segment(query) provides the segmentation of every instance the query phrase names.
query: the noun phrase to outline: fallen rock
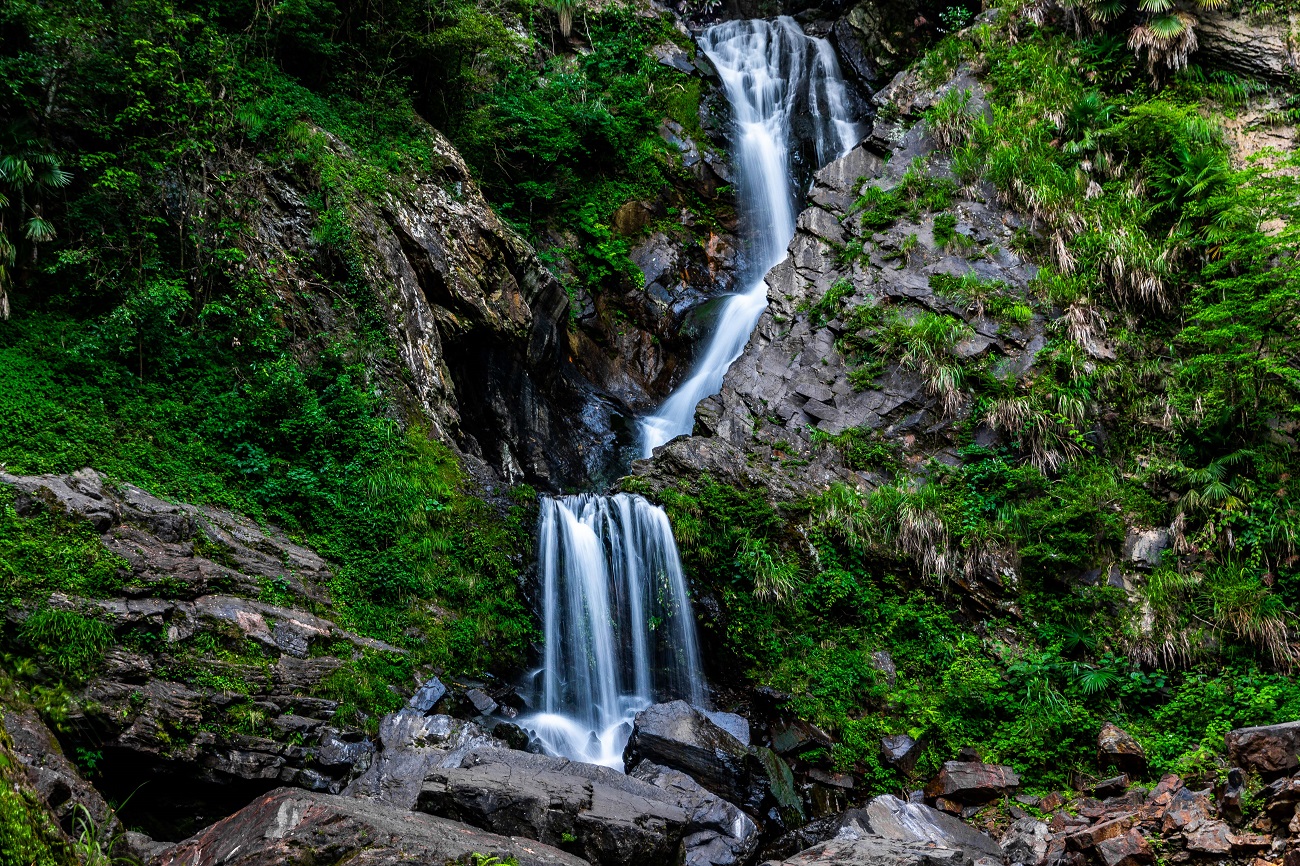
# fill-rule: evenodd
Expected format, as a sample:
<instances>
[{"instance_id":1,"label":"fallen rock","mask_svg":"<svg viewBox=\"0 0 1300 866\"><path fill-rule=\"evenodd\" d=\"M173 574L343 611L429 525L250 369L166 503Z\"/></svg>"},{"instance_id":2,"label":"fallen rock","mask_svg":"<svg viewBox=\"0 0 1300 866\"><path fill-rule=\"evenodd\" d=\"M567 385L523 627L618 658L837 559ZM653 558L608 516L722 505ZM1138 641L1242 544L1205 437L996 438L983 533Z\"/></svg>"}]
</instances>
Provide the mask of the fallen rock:
<instances>
[{"instance_id":1,"label":"fallen rock","mask_svg":"<svg viewBox=\"0 0 1300 866\"><path fill-rule=\"evenodd\" d=\"M829 827L835 828L835 835L781 861L788 866L924 866L968 866L972 864L1000 864L1004 862L1004 852L996 842L957 819L920 804L908 803L888 794L874 799L864 810L851 810Z\"/></svg>"},{"instance_id":2,"label":"fallen rock","mask_svg":"<svg viewBox=\"0 0 1300 866\"><path fill-rule=\"evenodd\" d=\"M1011 767L974 762L949 761L944 763L939 773L925 788L926 797L932 799L943 798L967 805L985 803L1005 795L1019 785L1019 777Z\"/></svg>"},{"instance_id":3,"label":"fallen rock","mask_svg":"<svg viewBox=\"0 0 1300 866\"><path fill-rule=\"evenodd\" d=\"M1225 737L1229 760L1235 765L1247 770L1252 770L1267 778L1294 771L1300 764L1297 754L1300 750L1300 720L1276 725L1248 727L1231 731Z\"/></svg>"},{"instance_id":4,"label":"fallen rock","mask_svg":"<svg viewBox=\"0 0 1300 866\"><path fill-rule=\"evenodd\" d=\"M924 750L923 744L906 734L884 736L881 741L882 758L886 763L905 775L911 774Z\"/></svg>"},{"instance_id":5,"label":"fallen rock","mask_svg":"<svg viewBox=\"0 0 1300 866\"><path fill-rule=\"evenodd\" d=\"M380 722L378 751L367 770L344 789L343 794L353 797L376 800L395 808L408 810L414 808L422 784L429 771L436 766L457 766L466 753L473 749L500 747L502 743L489 735L475 723L456 719L446 715L425 715L419 711L408 708L387 716Z\"/></svg>"},{"instance_id":6,"label":"fallen rock","mask_svg":"<svg viewBox=\"0 0 1300 866\"><path fill-rule=\"evenodd\" d=\"M415 807L421 811L469 823L494 831L527 836L546 843L570 845L593 863L608 866L658 866L676 860L680 850L689 866L730 866L744 862L758 844L757 826L737 808L719 799L684 774L642 761L629 776L608 768L547 756L507 750L481 749L468 752L457 765L431 768L423 784Z\"/></svg>"},{"instance_id":7,"label":"fallen rock","mask_svg":"<svg viewBox=\"0 0 1300 866\"><path fill-rule=\"evenodd\" d=\"M1193 791L1183 786L1174 793L1164 813L1161 828L1165 834L1182 831L1193 831L1211 818L1211 803L1208 791Z\"/></svg>"},{"instance_id":8,"label":"fallen rock","mask_svg":"<svg viewBox=\"0 0 1300 866\"><path fill-rule=\"evenodd\" d=\"M1019 863L1025 866L1040 866L1046 862L1048 854L1050 832L1048 825L1031 817L1017 819L1008 829L1001 841L1001 846L1008 860L1013 863Z\"/></svg>"},{"instance_id":9,"label":"fallen rock","mask_svg":"<svg viewBox=\"0 0 1300 866\"><path fill-rule=\"evenodd\" d=\"M1201 822L1185 833L1187 850L1205 854L1224 855L1231 853L1232 849L1231 837L1233 833L1227 823L1221 820L1207 820Z\"/></svg>"},{"instance_id":10,"label":"fallen rock","mask_svg":"<svg viewBox=\"0 0 1300 866\"><path fill-rule=\"evenodd\" d=\"M1098 844L1097 853L1106 866L1143 866L1155 860L1154 854L1147 840L1136 830L1132 830L1125 834L1108 839Z\"/></svg>"},{"instance_id":11,"label":"fallen rock","mask_svg":"<svg viewBox=\"0 0 1300 866\"><path fill-rule=\"evenodd\" d=\"M159 854L150 866L263 866L325 866L345 862L375 866L417 863L441 864L467 860L474 854L513 859L523 866L585 866L582 859L541 843L493 834L431 815L396 810L382 804L338 796L280 788L258 798L242 810Z\"/></svg>"},{"instance_id":12,"label":"fallen rock","mask_svg":"<svg viewBox=\"0 0 1300 866\"><path fill-rule=\"evenodd\" d=\"M755 760L748 749L738 740L684 701L678 700L651 706L637 714L624 755L625 766L630 771L645 760L686 773L706 788L729 802L745 805L754 798L750 788L756 775Z\"/></svg>"},{"instance_id":13,"label":"fallen rock","mask_svg":"<svg viewBox=\"0 0 1300 866\"><path fill-rule=\"evenodd\" d=\"M1104 799L1122 794L1127 790L1129 783L1129 778L1125 773L1121 775L1100 781L1093 786L1092 791L1093 796Z\"/></svg>"},{"instance_id":14,"label":"fallen rock","mask_svg":"<svg viewBox=\"0 0 1300 866\"><path fill-rule=\"evenodd\" d=\"M1104 766L1114 767L1131 776L1141 775L1146 770L1147 758L1140 744L1129 734L1111 723L1105 723L1100 733L1098 741L1099 755L1099 762Z\"/></svg>"}]
</instances>

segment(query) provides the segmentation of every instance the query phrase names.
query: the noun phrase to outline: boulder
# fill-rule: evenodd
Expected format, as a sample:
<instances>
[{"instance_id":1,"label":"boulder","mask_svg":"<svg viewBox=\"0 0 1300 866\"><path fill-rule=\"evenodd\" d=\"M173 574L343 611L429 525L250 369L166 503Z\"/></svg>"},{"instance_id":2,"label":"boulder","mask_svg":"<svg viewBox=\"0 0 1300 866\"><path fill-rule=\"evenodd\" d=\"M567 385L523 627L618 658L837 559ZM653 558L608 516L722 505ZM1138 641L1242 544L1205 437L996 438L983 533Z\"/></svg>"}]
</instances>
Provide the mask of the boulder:
<instances>
[{"instance_id":1,"label":"boulder","mask_svg":"<svg viewBox=\"0 0 1300 866\"><path fill-rule=\"evenodd\" d=\"M473 749L499 747L504 744L488 735L479 725L444 715L426 715L409 707L385 717L380 723L378 751L368 769L344 789L343 793L348 796L378 801L398 809L412 809L419 795L421 786L428 773L433 767L458 765L463 756Z\"/></svg>"},{"instance_id":2,"label":"boulder","mask_svg":"<svg viewBox=\"0 0 1300 866\"><path fill-rule=\"evenodd\" d=\"M758 775L756 761L746 746L684 701L678 701L654 705L638 713L624 755L625 766L630 771L639 763L645 760L686 773L706 788L729 802L746 805L754 799L753 784Z\"/></svg>"},{"instance_id":3,"label":"boulder","mask_svg":"<svg viewBox=\"0 0 1300 866\"><path fill-rule=\"evenodd\" d=\"M1154 854L1146 839L1136 830L1132 830L1127 833L1103 841L1097 845L1097 854L1106 866L1141 866L1155 862Z\"/></svg>"},{"instance_id":4,"label":"boulder","mask_svg":"<svg viewBox=\"0 0 1300 866\"><path fill-rule=\"evenodd\" d=\"M417 810L473 824L493 831L526 836L548 844L564 844L596 864L616 866L654 866L676 860L680 850L689 866L730 866L744 862L756 847L758 837L756 824L735 807L702 788L683 773L642 761L629 776L608 768L547 756L506 750L482 749L469 752L455 765L432 768L423 782L416 806Z\"/></svg>"},{"instance_id":5,"label":"boulder","mask_svg":"<svg viewBox=\"0 0 1300 866\"><path fill-rule=\"evenodd\" d=\"M1125 773L1121 775L1097 782L1092 789L1093 796L1103 799L1123 794L1128 788L1130 779Z\"/></svg>"},{"instance_id":6,"label":"boulder","mask_svg":"<svg viewBox=\"0 0 1300 866\"><path fill-rule=\"evenodd\" d=\"M787 866L937 866L966 866L970 864L1000 864L1004 862L1003 849L990 838L958 820L921 804L908 803L890 795L876 797L864 810L850 810L822 829L834 831L834 835L782 861Z\"/></svg>"},{"instance_id":7,"label":"boulder","mask_svg":"<svg viewBox=\"0 0 1300 866\"><path fill-rule=\"evenodd\" d=\"M1173 793L1168 806L1164 810L1161 826L1162 831L1166 834L1182 831L1191 831L1210 820L1212 812L1209 791L1193 791L1183 786Z\"/></svg>"},{"instance_id":8,"label":"boulder","mask_svg":"<svg viewBox=\"0 0 1300 866\"><path fill-rule=\"evenodd\" d=\"M1017 820L1010 826L1001 841L1001 846L1008 860L1013 863L1018 863L1024 866L1040 866L1047 861L1050 831L1048 825L1031 817L1025 817Z\"/></svg>"},{"instance_id":9,"label":"boulder","mask_svg":"<svg viewBox=\"0 0 1300 866\"><path fill-rule=\"evenodd\" d=\"M1265 777L1273 777L1294 771L1300 764L1297 754L1300 750L1300 720L1281 724L1243 728L1231 731L1225 737L1229 760L1238 767L1256 772Z\"/></svg>"},{"instance_id":10,"label":"boulder","mask_svg":"<svg viewBox=\"0 0 1300 866\"><path fill-rule=\"evenodd\" d=\"M882 758L886 763L905 775L911 774L924 749L922 743L905 734L897 734L883 737L881 741Z\"/></svg>"},{"instance_id":11,"label":"boulder","mask_svg":"<svg viewBox=\"0 0 1300 866\"><path fill-rule=\"evenodd\" d=\"M1019 777L1013 769L1006 766L986 764L981 762L949 761L944 763L939 773L926 787L925 794L928 799L941 798L967 805L985 803L1008 794L1019 785Z\"/></svg>"},{"instance_id":12,"label":"boulder","mask_svg":"<svg viewBox=\"0 0 1300 866\"><path fill-rule=\"evenodd\" d=\"M1233 833L1225 821L1215 819L1203 821L1185 834L1187 850L1199 853L1215 855L1226 855L1232 852L1231 837Z\"/></svg>"},{"instance_id":13,"label":"boulder","mask_svg":"<svg viewBox=\"0 0 1300 866\"><path fill-rule=\"evenodd\" d=\"M1130 528L1122 547L1122 556L1129 564L1142 568L1153 568L1159 565L1164 550L1168 548L1170 541L1170 532L1164 529L1146 529Z\"/></svg>"},{"instance_id":14,"label":"boulder","mask_svg":"<svg viewBox=\"0 0 1300 866\"><path fill-rule=\"evenodd\" d=\"M393 809L386 805L338 796L281 788L259 797L242 810L157 855L149 866L280 866L289 862L299 866L329 866L343 862L380 866L415 863L441 864L468 860L475 854L515 860L522 866L584 866L582 859L538 842L497 835L434 816Z\"/></svg>"},{"instance_id":15,"label":"boulder","mask_svg":"<svg viewBox=\"0 0 1300 866\"><path fill-rule=\"evenodd\" d=\"M1102 766L1113 767L1131 776L1140 775L1146 770L1147 758L1141 745L1129 734L1111 723L1106 723L1100 732L1098 741L1099 761Z\"/></svg>"}]
</instances>

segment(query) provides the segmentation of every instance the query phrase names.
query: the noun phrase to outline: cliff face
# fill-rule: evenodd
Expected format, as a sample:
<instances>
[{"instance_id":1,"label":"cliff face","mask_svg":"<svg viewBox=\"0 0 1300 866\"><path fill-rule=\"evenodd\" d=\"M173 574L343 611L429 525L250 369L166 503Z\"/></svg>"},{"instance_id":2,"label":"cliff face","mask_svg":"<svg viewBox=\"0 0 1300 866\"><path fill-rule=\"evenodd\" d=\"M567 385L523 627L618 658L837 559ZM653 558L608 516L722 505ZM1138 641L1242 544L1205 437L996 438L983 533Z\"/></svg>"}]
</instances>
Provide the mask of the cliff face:
<instances>
[{"instance_id":1,"label":"cliff face","mask_svg":"<svg viewBox=\"0 0 1300 866\"><path fill-rule=\"evenodd\" d=\"M609 419L621 404L577 373L567 355L568 298L558 281L539 261L532 247L501 221L482 196L461 156L439 132L427 129L437 170L408 178L378 201L357 197L348 208L359 277L373 294L393 351L367 360L394 400L412 418L424 419L434 436L492 467L507 484L526 480L553 489L582 483L608 459L612 442ZM353 325L337 319L325 294L313 294L317 274L341 267L328 261L320 242L321 216L309 203L312 186L288 172L271 169L250 157L231 165L240 178L238 191L251 201L242 245L249 271L263 275L296 319L293 328L305 352L328 346L331 332ZM318 132L323 144L346 158L346 146Z\"/></svg>"}]
</instances>

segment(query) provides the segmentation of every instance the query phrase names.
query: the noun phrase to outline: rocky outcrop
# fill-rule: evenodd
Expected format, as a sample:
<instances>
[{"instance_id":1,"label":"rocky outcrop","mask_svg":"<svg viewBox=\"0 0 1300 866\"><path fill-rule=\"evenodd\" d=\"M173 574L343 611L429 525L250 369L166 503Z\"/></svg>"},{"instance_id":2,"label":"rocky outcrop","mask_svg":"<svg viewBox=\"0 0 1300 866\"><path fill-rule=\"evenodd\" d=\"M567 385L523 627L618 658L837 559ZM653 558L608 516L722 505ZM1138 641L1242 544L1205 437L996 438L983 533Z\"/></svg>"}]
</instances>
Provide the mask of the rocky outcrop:
<instances>
[{"instance_id":1,"label":"rocky outcrop","mask_svg":"<svg viewBox=\"0 0 1300 866\"><path fill-rule=\"evenodd\" d=\"M288 862L304 866L328 866L344 862L380 866L414 863L437 864L473 862L473 855L517 862L522 866L584 866L582 859L530 839L509 838L429 815L397 810L378 803L292 789L277 789L258 798L237 813L154 857L149 866L278 866Z\"/></svg>"},{"instance_id":2,"label":"rocky outcrop","mask_svg":"<svg viewBox=\"0 0 1300 866\"><path fill-rule=\"evenodd\" d=\"M1199 63L1231 70L1253 78L1285 84L1300 68L1300 14L1207 11L1199 13L1195 30L1199 47L1194 59Z\"/></svg>"},{"instance_id":3,"label":"rocky outcrop","mask_svg":"<svg viewBox=\"0 0 1300 866\"><path fill-rule=\"evenodd\" d=\"M997 205L995 191L983 184L974 189L956 188L951 207L944 213L904 214L885 228L865 227L849 214L861 192L870 187L896 191L909 169L940 183L952 181L946 156L939 150L920 115L953 89L970 93L969 112L986 110L979 83L965 70L941 88L926 87L911 73L901 73L875 100L893 106L898 119L878 123L868 141L819 171L786 258L767 275L769 303L743 354L728 371L721 393L699 403L694 436L677 439L660 448L652 462L636 462L632 471L652 487L703 472L738 486L763 485L776 500L819 492L836 480L867 488L888 477L888 468L814 440L814 435L870 437L895 450L905 462L935 456L948 463L959 460L951 434L967 410L965 401L946 406L921 373L896 357L884 358L876 374L849 376L864 362L858 347L874 336L869 316L854 319L855 309L893 310L906 320L930 312L961 321L968 337L952 348L954 363L983 365L1005 379L1031 376L1036 355L1045 345L1047 317L1035 312L1016 321L999 320L986 305L949 288L953 282L967 276L1013 303L1022 303L1037 269L1012 250L1012 236L1026 224L1019 216Z\"/></svg>"},{"instance_id":4,"label":"rocky outcrop","mask_svg":"<svg viewBox=\"0 0 1300 866\"><path fill-rule=\"evenodd\" d=\"M415 808L497 832L525 836L576 851L592 863L607 866L653 866L678 859L680 850L690 866L741 864L757 844L757 828L741 811L711 794L684 775L654 768L629 776L608 768L522 752L490 749L470 751L456 766L438 767L428 771Z\"/></svg>"},{"instance_id":5,"label":"rocky outcrop","mask_svg":"<svg viewBox=\"0 0 1300 866\"><path fill-rule=\"evenodd\" d=\"M247 268L263 275L290 314L301 352L308 355L324 349L331 333L355 325L341 318L353 314L304 289L334 275L341 284L360 278L371 293L397 355L366 358L380 390L405 411L405 420L421 420L435 437L490 465L506 482L528 481L551 489L582 483L609 459L613 443L609 420L620 404L583 378L570 361L566 335L570 304L564 288L539 260L534 250L499 218L483 198L460 154L439 132L426 127L429 171L408 176L377 200L353 199L346 214L357 255L348 260L326 242L301 178L240 153L229 155L231 174L238 177L242 204ZM322 149L347 157L347 146L320 130L312 131Z\"/></svg>"}]
</instances>

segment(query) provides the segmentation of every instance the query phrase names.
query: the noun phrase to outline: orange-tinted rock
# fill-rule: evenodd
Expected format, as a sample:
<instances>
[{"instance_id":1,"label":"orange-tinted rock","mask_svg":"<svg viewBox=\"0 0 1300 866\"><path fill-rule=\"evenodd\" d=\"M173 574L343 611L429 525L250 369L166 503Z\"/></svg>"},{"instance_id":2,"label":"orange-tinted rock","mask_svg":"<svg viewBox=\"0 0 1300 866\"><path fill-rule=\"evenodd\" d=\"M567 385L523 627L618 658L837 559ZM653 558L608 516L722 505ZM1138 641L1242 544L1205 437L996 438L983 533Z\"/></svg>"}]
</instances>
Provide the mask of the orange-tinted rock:
<instances>
[{"instance_id":1,"label":"orange-tinted rock","mask_svg":"<svg viewBox=\"0 0 1300 866\"><path fill-rule=\"evenodd\" d=\"M948 761L944 763L939 773L925 789L926 798L942 798L969 805L988 802L1007 794L1019 785L1019 776L1011 767L973 762Z\"/></svg>"},{"instance_id":2,"label":"orange-tinted rock","mask_svg":"<svg viewBox=\"0 0 1300 866\"><path fill-rule=\"evenodd\" d=\"M1146 769L1147 759L1144 751L1139 743L1129 734L1111 723L1106 723L1101 730L1098 741L1100 763L1104 766L1114 767L1130 775L1141 775Z\"/></svg>"},{"instance_id":3,"label":"orange-tinted rock","mask_svg":"<svg viewBox=\"0 0 1300 866\"><path fill-rule=\"evenodd\" d=\"M1096 846L1097 854L1106 866L1144 866L1154 861L1154 855L1150 846L1142 835L1134 829L1127 833L1104 840Z\"/></svg>"},{"instance_id":4,"label":"orange-tinted rock","mask_svg":"<svg viewBox=\"0 0 1300 866\"><path fill-rule=\"evenodd\" d=\"M1282 724L1251 727L1234 730L1228 733L1225 738L1230 761L1237 766L1247 770L1252 770L1264 776L1272 776L1293 771L1300 766L1300 759L1297 755L1300 750L1300 720Z\"/></svg>"}]
</instances>

